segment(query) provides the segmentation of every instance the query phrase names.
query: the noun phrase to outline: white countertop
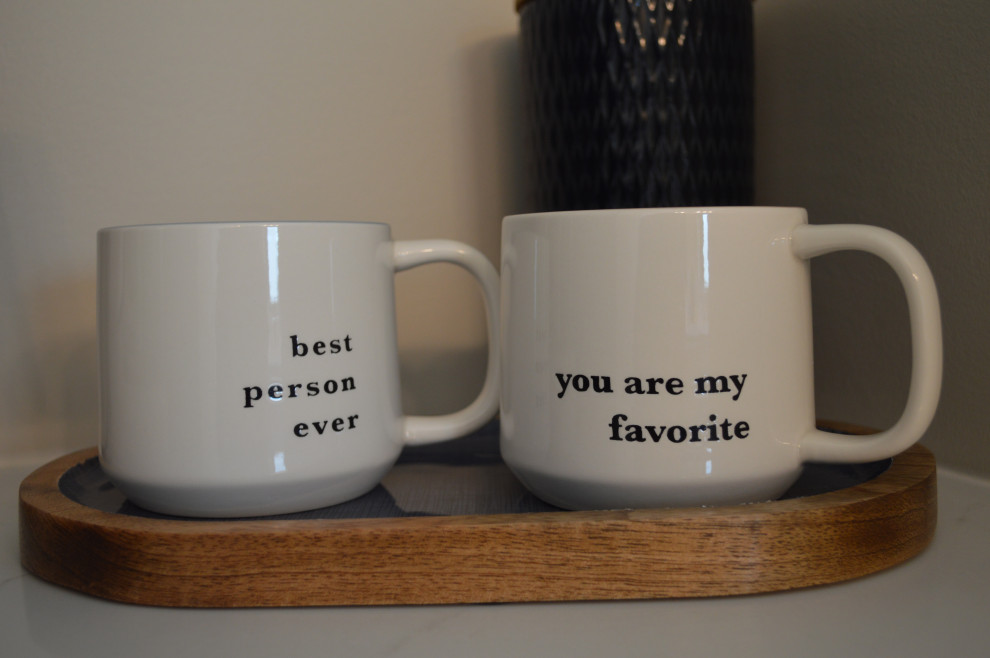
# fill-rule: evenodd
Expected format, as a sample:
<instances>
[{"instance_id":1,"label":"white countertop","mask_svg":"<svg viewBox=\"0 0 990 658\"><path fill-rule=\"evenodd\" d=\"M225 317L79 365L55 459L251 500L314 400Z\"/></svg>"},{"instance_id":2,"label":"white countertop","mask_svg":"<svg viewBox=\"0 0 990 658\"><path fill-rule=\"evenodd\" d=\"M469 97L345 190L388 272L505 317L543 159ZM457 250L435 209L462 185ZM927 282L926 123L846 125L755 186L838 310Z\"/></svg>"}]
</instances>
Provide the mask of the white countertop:
<instances>
[{"instance_id":1,"label":"white countertop","mask_svg":"<svg viewBox=\"0 0 990 658\"><path fill-rule=\"evenodd\" d=\"M33 466L0 466L0 654L14 658L37 656L145 656L236 656L240 658L283 656L529 656L730 656L734 657L817 656L990 656L990 482L938 470L939 520L934 541L921 555L897 567L858 580L811 589L763 595L710 599L579 603L401 607L208 610L151 608L104 601L55 586L26 573L19 565L16 490Z\"/></svg>"}]
</instances>

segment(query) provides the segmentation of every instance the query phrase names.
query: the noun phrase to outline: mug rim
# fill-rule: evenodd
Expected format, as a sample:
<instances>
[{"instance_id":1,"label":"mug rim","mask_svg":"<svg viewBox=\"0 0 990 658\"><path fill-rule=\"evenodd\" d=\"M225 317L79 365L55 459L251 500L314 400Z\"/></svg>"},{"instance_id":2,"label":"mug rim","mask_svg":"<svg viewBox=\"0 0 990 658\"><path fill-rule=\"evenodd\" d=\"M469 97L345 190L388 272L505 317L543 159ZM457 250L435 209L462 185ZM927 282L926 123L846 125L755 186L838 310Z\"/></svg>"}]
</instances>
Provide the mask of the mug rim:
<instances>
[{"instance_id":1,"label":"mug rim","mask_svg":"<svg viewBox=\"0 0 990 658\"><path fill-rule=\"evenodd\" d=\"M103 227L98 230L99 233L157 229L162 230L177 228L201 227L207 229L247 227L263 226L268 227L297 226L335 226L354 225L390 228L388 223L376 221L341 220L249 220L247 221L193 221L159 222L144 224L129 224Z\"/></svg>"},{"instance_id":2,"label":"mug rim","mask_svg":"<svg viewBox=\"0 0 990 658\"><path fill-rule=\"evenodd\" d=\"M609 208L531 212L507 215L502 220L533 219L548 219L552 217L573 218L611 215L620 218L635 216L641 217L647 214L681 215L714 214L725 214L729 212L771 212L778 213L807 212L804 207L794 206L754 205L750 206L738 205L740 206L687 206L665 207Z\"/></svg>"}]
</instances>

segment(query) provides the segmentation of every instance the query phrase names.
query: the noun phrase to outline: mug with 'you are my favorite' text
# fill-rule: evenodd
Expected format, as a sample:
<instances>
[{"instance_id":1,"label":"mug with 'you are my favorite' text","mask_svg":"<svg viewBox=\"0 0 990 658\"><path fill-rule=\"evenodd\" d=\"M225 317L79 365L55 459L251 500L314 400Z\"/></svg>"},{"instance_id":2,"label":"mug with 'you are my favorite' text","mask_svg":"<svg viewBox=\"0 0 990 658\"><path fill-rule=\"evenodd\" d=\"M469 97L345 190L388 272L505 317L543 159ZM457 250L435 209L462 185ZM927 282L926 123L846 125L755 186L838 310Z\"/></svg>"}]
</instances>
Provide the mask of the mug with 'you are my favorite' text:
<instances>
[{"instance_id":1,"label":"mug with 'you are my favorite' text","mask_svg":"<svg viewBox=\"0 0 990 658\"><path fill-rule=\"evenodd\" d=\"M549 503L573 509L735 504L778 498L797 479L805 462L863 462L892 457L918 440L930 423L938 401L941 379L941 329L938 300L930 271L919 253L902 238L882 228L860 225L808 225L806 212L799 208L715 207L551 212L508 217L503 222L501 348L502 359L501 452L507 464L527 487ZM896 271L907 295L913 346L912 378L905 411L894 427L870 437L846 437L815 429L809 258L843 249L866 250L884 259Z\"/></svg>"}]
</instances>

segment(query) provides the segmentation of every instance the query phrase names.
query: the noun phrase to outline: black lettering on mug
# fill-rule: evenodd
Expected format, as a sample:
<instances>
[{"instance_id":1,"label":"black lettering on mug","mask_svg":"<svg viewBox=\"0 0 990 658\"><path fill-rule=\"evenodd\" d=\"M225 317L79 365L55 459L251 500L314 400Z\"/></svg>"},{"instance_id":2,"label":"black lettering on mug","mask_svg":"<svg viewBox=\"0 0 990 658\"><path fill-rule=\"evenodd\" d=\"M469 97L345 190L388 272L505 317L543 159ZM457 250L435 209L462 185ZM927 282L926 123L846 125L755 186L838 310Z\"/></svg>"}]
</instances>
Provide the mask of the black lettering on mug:
<instances>
[{"instance_id":1,"label":"black lettering on mug","mask_svg":"<svg viewBox=\"0 0 990 658\"><path fill-rule=\"evenodd\" d=\"M305 397L312 397L323 394L333 394L356 390L355 377L349 376L338 379L327 379L321 382L295 383L286 385L272 384L265 390L258 386L252 386L244 387L244 408L252 408L255 402L259 402L265 392L271 401L303 397L301 391L305 390Z\"/></svg>"},{"instance_id":2,"label":"black lettering on mug","mask_svg":"<svg viewBox=\"0 0 990 658\"><path fill-rule=\"evenodd\" d=\"M250 386L245 388L244 386L245 400L244 408L250 408L253 406L253 402L260 400L262 395L262 389L257 386Z\"/></svg>"},{"instance_id":3,"label":"black lettering on mug","mask_svg":"<svg viewBox=\"0 0 990 658\"><path fill-rule=\"evenodd\" d=\"M357 424L358 414L353 414L344 418L340 417L330 420L312 421L311 424L303 422L297 423L293 429L293 433L296 437L303 438L309 436L310 429L314 430L317 435L322 435L329 430L337 433L355 428Z\"/></svg>"},{"instance_id":4,"label":"black lettering on mug","mask_svg":"<svg viewBox=\"0 0 990 658\"><path fill-rule=\"evenodd\" d=\"M653 395L657 395L664 391L671 395L680 395L683 391L683 381L676 377L666 379L662 378L650 378L642 379L638 377L627 377L624 381L626 394L632 394L641 395L646 394Z\"/></svg>"},{"instance_id":5,"label":"black lettering on mug","mask_svg":"<svg viewBox=\"0 0 990 658\"><path fill-rule=\"evenodd\" d=\"M749 436L750 426L746 421L734 422L724 418L719 424L717 415L709 415L709 424L703 424L687 426L679 425L644 425L628 423L629 418L624 414L614 414L608 425L611 431L609 441L646 442L649 438L654 443L659 443L664 439L677 445L685 442L714 441L729 441L735 438L744 439Z\"/></svg>"},{"instance_id":6,"label":"black lettering on mug","mask_svg":"<svg viewBox=\"0 0 990 658\"><path fill-rule=\"evenodd\" d=\"M589 376L582 374L569 374L555 373L558 383L562 389L557 395L558 398L563 398L569 386L574 390L580 392L585 392L590 389L598 393L613 393L610 376L593 375Z\"/></svg>"},{"instance_id":7,"label":"black lettering on mug","mask_svg":"<svg viewBox=\"0 0 990 658\"><path fill-rule=\"evenodd\" d=\"M292 335L290 338L291 352L293 357L300 357L307 356L310 352L314 355L321 356L328 354L337 354L343 351L349 352L353 351L352 342L352 337L348 335L343 338L339 338L326 341L315 341L311 346L307 343L299 340L298 335Z\"/></svg>"},{"instance_id":8,"label":"black lettering on mug","mask_svg":"<svg viewBox=\"0 0 990 658\"><path fill-rule=\"evenodd\" d=\"M695 394L702 395L730 392L734 389L735 393L731 398L736 401L740 396L748 374L740 374L742 375L718 376L709 376L699 377L694 380L696 384ZM730 389L730 381L732 385Z\"/></svg>"}]
</instances>

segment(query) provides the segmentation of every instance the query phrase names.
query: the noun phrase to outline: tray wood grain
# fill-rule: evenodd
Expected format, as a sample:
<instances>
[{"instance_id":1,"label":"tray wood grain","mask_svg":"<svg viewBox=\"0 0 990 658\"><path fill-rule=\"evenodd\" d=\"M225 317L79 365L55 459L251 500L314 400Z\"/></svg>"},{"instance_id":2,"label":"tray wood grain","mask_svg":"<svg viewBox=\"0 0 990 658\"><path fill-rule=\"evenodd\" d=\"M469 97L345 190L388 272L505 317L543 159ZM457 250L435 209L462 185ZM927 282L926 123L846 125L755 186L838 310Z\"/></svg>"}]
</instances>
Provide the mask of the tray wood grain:
<instances>
[{"instance_id":1,"label":"tray wood grain","mask_svg":"<svg viewBox=\"0 0 990 658\"><path fill-rule=\"evenodd\" d=\"M827 584L859 577L899 564L922 551L934 536L937 514L935 457L925 448L916 445L893 459L889 469L863 484L809 497L730 507L327 520L201 520L144 518L100 511L69 500L59 489L59 480L66 471L95 456L95 448L74 453L43 466L24 480L20 490L20 536L22 564L29 572L58 585L116 601L162 606L223 607L422 604L704 597L760 593ZM846 432L868 433L860 428L841 426Z\"/></svg>"}]
</instances>

